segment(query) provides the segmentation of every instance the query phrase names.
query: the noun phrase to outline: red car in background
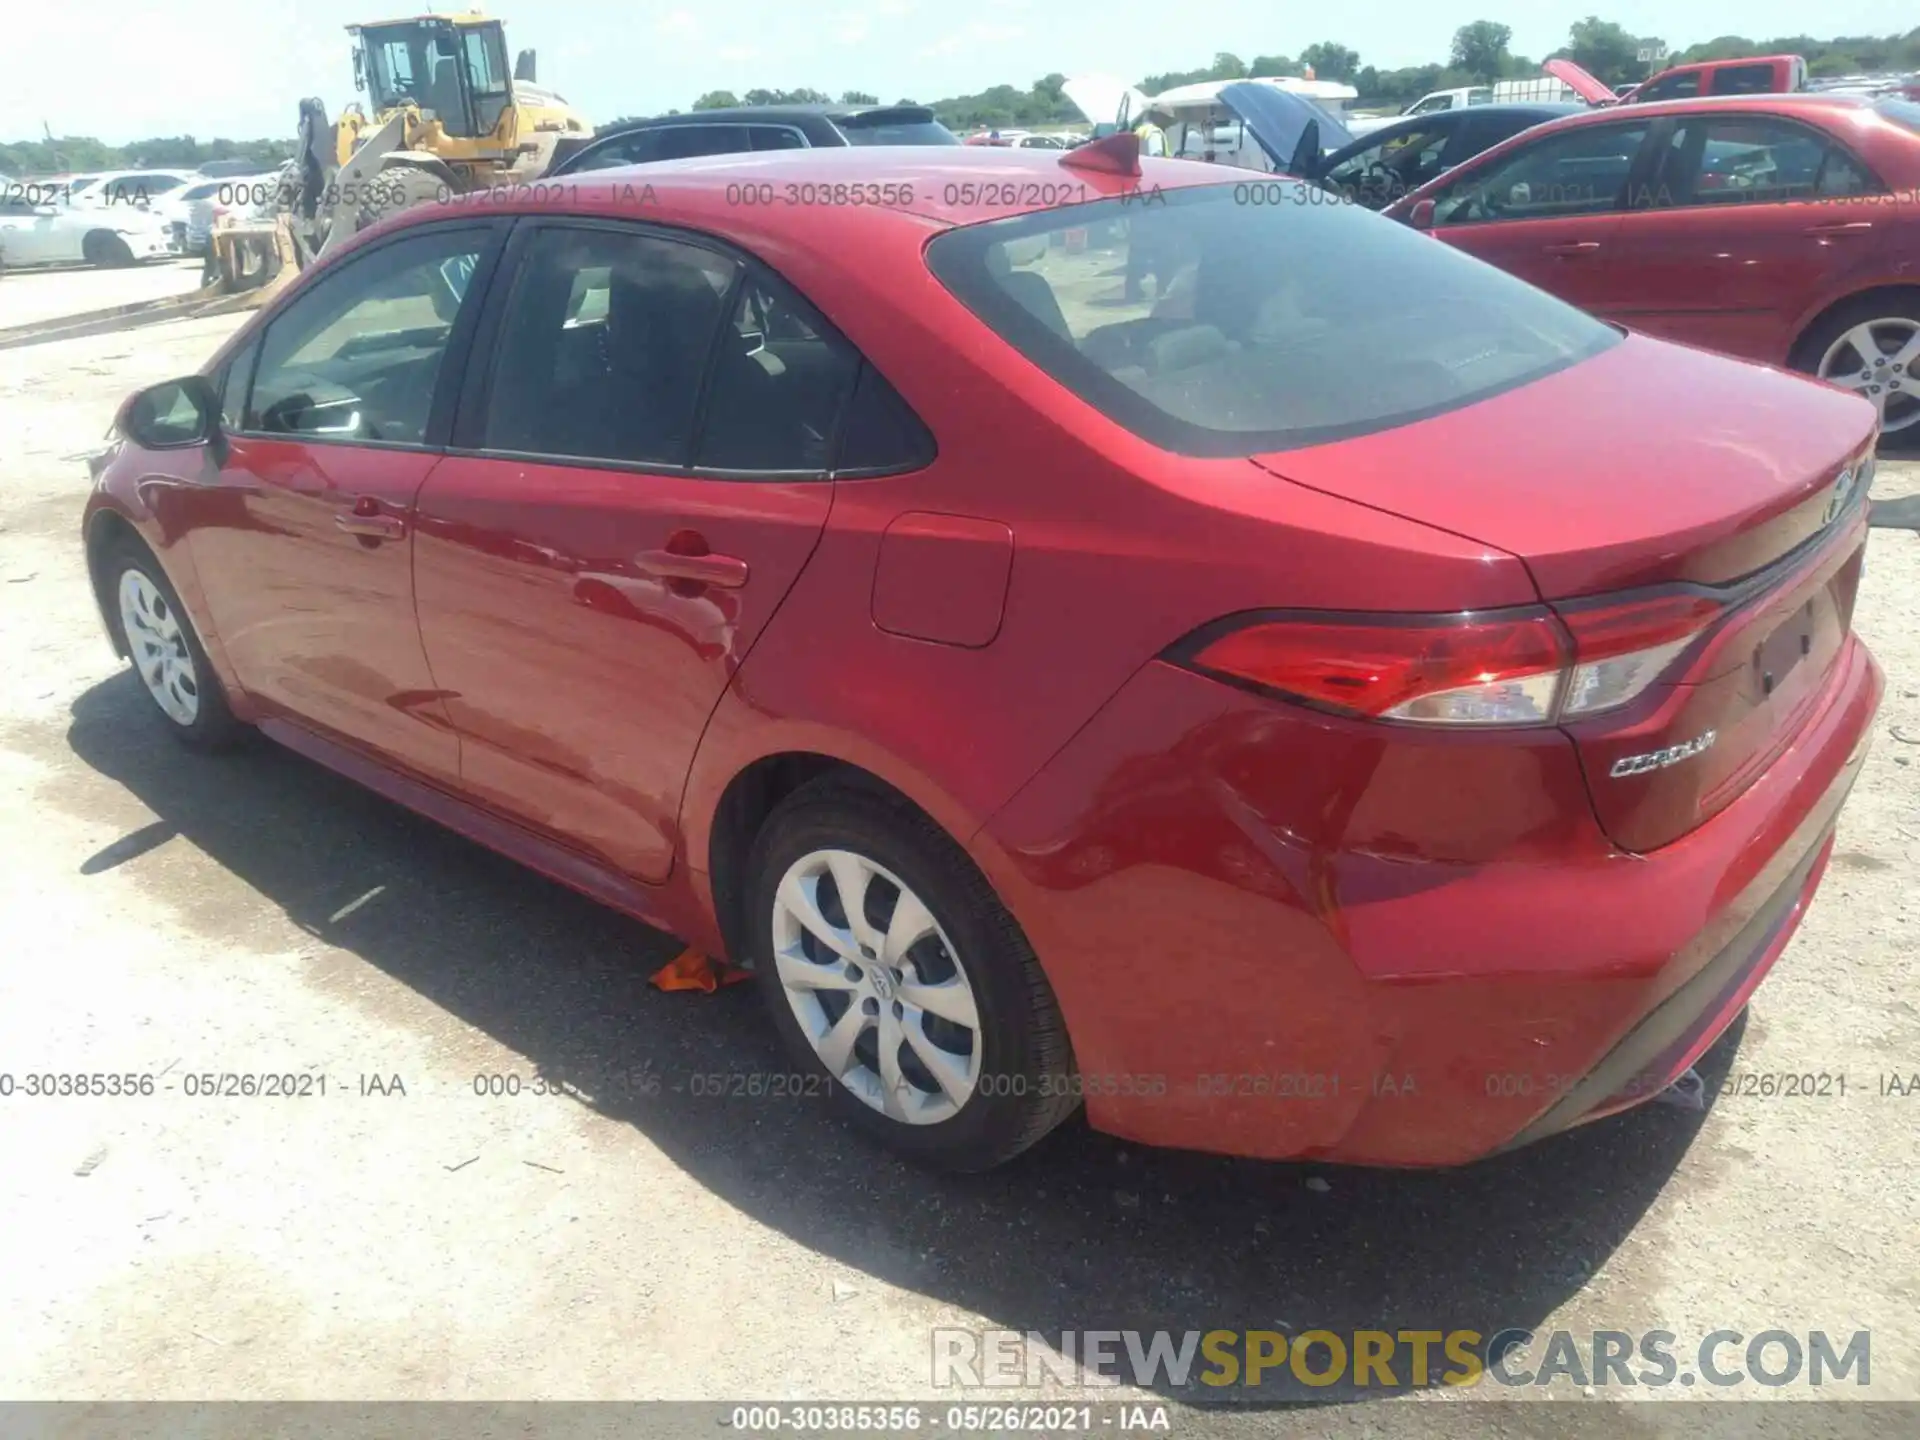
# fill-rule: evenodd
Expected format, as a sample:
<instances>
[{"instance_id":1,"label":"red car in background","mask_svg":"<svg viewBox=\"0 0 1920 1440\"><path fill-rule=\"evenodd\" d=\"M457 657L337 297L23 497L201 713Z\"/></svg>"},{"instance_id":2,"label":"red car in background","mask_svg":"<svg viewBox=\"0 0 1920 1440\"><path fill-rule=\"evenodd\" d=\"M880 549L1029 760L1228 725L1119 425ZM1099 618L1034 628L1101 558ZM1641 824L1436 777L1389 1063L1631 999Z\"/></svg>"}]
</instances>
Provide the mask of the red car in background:
<instances>
[{"instance_id":1,"label":"red car in background","mask_svg":"<svg viewBox=\"0 0 1920 1440\"><path fill-rule=\"evenodd\" d=\"M1070 152L796 150L587 173L559 199L509 193L398 214L307 271L196 374L140 392L123 407L82 520L85 554L108 633L177 737L215 747L249 727L605 902L752 969L794 1061L850 1119L906 1153L964 1169L1005 1161L1083 1104L1093 1126L1155 1145L1396 1165L1456 1164L1618 1111L1658 1094L1725 1030L1787 943L1821 879L1883 683L1850 623L1862 562L1876 416L1861 400L1796 376L1621 332L1407 228L1273 178L1275 203L1248 203L1247 173L1138 157L1125 134ZM1131 294L1132 246L1154 262Z\"/></svg>"},{"instance_id":2,"label":"red car in background","mask_svg":"<svg viewBox=\"0 0 1920 1440\"><path fill-rule=\"evenodd\" d=\"M1600 317L1658 336L1817 375L1871 399L1889 435L1920 426L1920 106L1906 99L1800 95L1756 96L1620 106L1549 122L1479 156L1397 202L1387 211Z\"/></svg>"}]
</instances>

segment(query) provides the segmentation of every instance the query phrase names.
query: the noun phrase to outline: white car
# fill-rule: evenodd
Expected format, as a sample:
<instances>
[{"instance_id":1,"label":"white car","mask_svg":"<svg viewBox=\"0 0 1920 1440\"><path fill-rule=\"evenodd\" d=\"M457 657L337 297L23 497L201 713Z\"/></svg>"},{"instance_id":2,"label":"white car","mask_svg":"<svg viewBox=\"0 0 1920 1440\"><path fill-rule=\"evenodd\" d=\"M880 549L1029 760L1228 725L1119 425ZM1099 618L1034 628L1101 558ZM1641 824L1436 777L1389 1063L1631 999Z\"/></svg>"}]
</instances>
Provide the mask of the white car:
<instances>
[{"instance_id":1,"label":"white car","mask_svg":"<svg viewBox=\"0 0 1920 1440\"><path fill-rule=\"evenodd\" d=\"M192 171L167 169L102 171L74 175L65 182L68 203L79 208L133 208L148 205L200 178Z\"/></svg>"},{"instance_id":2,"label":"white car","mask_svg":"<svg viewBox=\"0 0 1920 1440\"><path fill-rule=\"evenodd\" d=\"M0 196L0 263L8 267L84 262L98 266L124 266L183 253L164 219L141 207L88 207L33 203L23 196Z\"/></svg>"}]
</instances>

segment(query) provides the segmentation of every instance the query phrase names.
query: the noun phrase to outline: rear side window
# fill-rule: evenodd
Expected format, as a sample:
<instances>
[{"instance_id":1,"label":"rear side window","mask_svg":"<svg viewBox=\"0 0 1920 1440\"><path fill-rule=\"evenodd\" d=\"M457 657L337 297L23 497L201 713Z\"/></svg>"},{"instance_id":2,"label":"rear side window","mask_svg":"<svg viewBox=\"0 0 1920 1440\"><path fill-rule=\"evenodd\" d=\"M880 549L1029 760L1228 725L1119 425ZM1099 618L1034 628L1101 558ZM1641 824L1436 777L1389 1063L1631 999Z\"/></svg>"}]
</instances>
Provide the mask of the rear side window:
<instances>
[{"instance_id":1,"label":"rear side window","mask_svg":"<svg viewBox=\"0 0 1920 1440\"><path fill-rule=\"evenodd\" d=\"M935 441L925 425L878 371L864 363L846 415L834 468L837 476L853 477L894 473L923 468L933 462L936 454Z\"/></svg>"},{"instance_id":2,"label":"rear side window","mask_svg":"<svg viewBox=\"0 0 1920 1440\"><path fill-rule=\"evenodd\" d=\"M1246 455L1330 441L1410 423L1538 379L1619 343L1617 333L1557 299L1403 225L1349 205L1235 204L1236 185L1177 189L1149 207L1114 199L948 231L929 246L929 264L942 283L1015 349L1107 416L1163 449L1190 455Z\"/></svg>"},{"instance_id":3,"label":"rear side window","mask_svg":"<svg viewBox=\"0 0 1920 1440\"><path fill-rule=\"evenodd\" d=\"M739 286L730 324L722 329L695 465L700 469L755 474L820 475L828 468L830 443L859 364L858 356L825 326L793 292L769 277L753 276Z\"/></svg>"},{"instance_id":4,"label":"rear side window","mask_svg":"<svg viewBox=\"0 0 1920 1440\"><path fill-rule=\"evenodd\" d=\"M1714 72L1711 93L1717 96L1737 94L1770 93L1778 89L1775 68L1771 65L1724 66Z\"/></svg>"},{"instance_id":5,"label":"rear side window","mask_svg":"<svg viewBox=\"0 0 1920 1440\"><path fill-rule=\"evenodd\" d=\"M1701 72L1694 70L1657 78L1644 85L1635 97L1637 102L1643 101L1647 102L1696 97L1701 93Z\"/></svg>"},{"instance_id":6,"label":"rear side window","mask_svg":"<svg viewBox=\"0 0 1920 1440\"><path fill-rule=\"evenodd\" d=\"M737 268L733 262L699 247L637 233L553 226L538 231L523 253L503 322L480 441L483 449L676 468L687 462L701 382L722 322Z\"/></svg>"},{"instance_id":7,"label":"rear side window","mask_svg":"<svg viewBox=\"0 0 1920 1440\"><path fill-rule=\"evenodd\" d=\"M961 141L935 118L932 110L922 107L898 107L839 117L834 122L850 145L890 146L911 145L959 145Z\"/></svg>"},{"instance_id":8,"label":"rear side window","mask_svg":"<svg viewBox=\"0 0 1920 1440\"><path fill-rule=\"evenodd\" d=\"M657 152L649 158L664 160L743 152L751 148L747 127L742 125L686 125L665 127L655 132Z\"/></svg>"},{"instance_id":9,"label":"rear side window","mask_svg":"<svg viewBox=\"0 0 1920 1440\"><path fill-rule=\"evenodd\" d=\"M772 126L757 125L746 127L753 151L808 148L807 140L795 129L788 126Z\"/></svg>"},{"instance_id":10,"label":"rear side window","mask_svg":"<svg viewBox=\"0 0 1920 1440\"><path fill-rule=\"evenodd\" d=\"M1675 130L1645 197L1635 193L1635 203L1645 208L1784 202L1859 195L1878 189L1877 182L1861 165L1821 134L1791 121L1769 116L1721 115L1685 118Z\"/></svg>"}]
</instances>

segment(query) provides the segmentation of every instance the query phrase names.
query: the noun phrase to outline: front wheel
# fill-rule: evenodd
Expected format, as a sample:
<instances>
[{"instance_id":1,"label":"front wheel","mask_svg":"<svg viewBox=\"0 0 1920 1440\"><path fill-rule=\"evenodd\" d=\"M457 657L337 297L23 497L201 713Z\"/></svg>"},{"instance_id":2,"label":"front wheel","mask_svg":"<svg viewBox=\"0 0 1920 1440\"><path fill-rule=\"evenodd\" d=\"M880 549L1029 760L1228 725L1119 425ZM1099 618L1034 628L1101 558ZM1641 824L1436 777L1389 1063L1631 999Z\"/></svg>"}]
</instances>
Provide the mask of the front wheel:
<instances>
[{"instance_id":1,"label":"front wheel","mask_svg":"<svg viewBox=\"0 0 1920 1440\"><path fill-rule=\"evenodd\" d=\"M143 548L126 543L109 556L109 573L120 626L130 658L147 695L175 737L192 748L210 750L224 748L244 733L244 727L235 719L187 614L157 561Z\"/></svg>"},{"instance_id":2,"label":"front wheel","mask_svg":"<svg viewBox=\"0 0 1920 1440\"><path fill-rule=\"evenodd\" d=\"M1796 349L1795 367L1856 393L1873 403L1880 416L1882 434L1892 435L1910 431L1919 438L1920 414L1920 300L1909 296L1868 296L1847 304L1810 329Z\"/></svg>"},{"instance_id":3,"label":"front wheel","mask_svg":"<svg viewBox=\"0 0 1920 1440\"><path fill-rule=\"evenodd\" d=\"M863 1130L911 1157L959 1172L989 1169L1033 1145L1078 1105L1071 1052L1057 1004L1027 940L964 852L924 816L896 797L827 777L795 792L776 809L753 846L748 899L750 952L766 1002L791 1052L809 1072L822 1077L841 1113Z\"/></svg>"}]
</instances>

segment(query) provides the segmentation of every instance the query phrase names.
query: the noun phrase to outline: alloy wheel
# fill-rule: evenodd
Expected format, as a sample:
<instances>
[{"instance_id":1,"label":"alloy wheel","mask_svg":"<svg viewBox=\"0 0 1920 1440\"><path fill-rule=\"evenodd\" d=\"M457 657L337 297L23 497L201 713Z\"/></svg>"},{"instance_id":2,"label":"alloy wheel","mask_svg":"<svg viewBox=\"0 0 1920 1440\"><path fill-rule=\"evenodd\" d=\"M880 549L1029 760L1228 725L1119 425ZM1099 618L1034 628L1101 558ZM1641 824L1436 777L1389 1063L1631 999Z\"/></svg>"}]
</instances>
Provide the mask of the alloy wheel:
<instances>
[{"instance_id":1,"label":"alloy wheel","mask_svg":"<svg viewBox=\"0 0 1920 1440\"><path fill-rule=\"evenodd\" d=\"M141 571L129 568L122 573L118 588L120 612L125 637L136 669L152 698L169 718L182 727L192 727L200 712L199 682L181 619L160 589Z\"/></svg>"},{"instance_id":2,"label":"alloy wheel","mask_svg":"<svg viewBox=\"0 0 1920 1440\"><path fill-rule=\"evenodd\" d=\"M815 850L792 863L779 883L772 913L773 964L787 1002L819 1060L853 1094L876 1111L903 1123L923 1126L951 1119L965 1105L979 1084L983 1028L973 988L959 954L925 903L898 877L862 855L846 850Z\"/></svg>"},{"instance_id":3,"label":"alloy wheel","mask_svg":"<svg viewBox=\"0 0 1920 1440\"><path fill-rule=\"evenodd\" d=\"M1899 316L1889 316L1856 324L1835 339L1822 357L1817 372L1821 378L1860 394L1872 402L1880 413L1882 433L1895 433L1920 423L1920 320Z\"/></svg>"}]
</instances>

